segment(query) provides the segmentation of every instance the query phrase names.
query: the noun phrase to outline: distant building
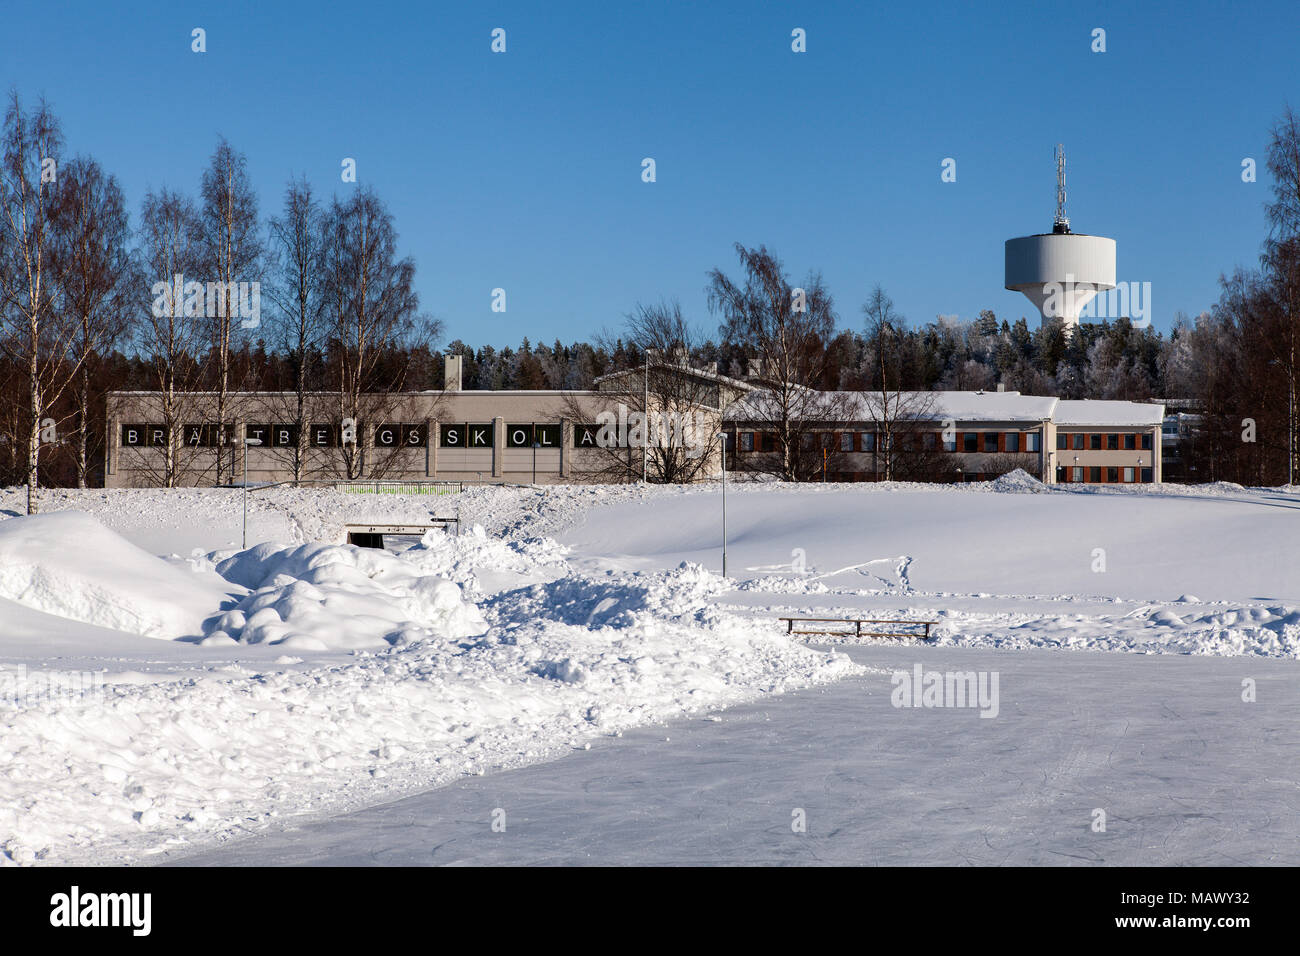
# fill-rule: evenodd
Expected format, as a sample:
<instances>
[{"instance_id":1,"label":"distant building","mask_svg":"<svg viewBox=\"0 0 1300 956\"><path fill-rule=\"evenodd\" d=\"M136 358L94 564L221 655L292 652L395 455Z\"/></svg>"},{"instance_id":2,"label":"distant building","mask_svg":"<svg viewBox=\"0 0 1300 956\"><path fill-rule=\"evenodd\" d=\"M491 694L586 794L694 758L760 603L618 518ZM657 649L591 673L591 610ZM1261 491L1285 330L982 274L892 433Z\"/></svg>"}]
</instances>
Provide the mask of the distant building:
<instances>
[{"instance_id":1,"label":"distant building","mask_svg":"<svg viewBox=\"0 0 1300 956\"><path fill-rule=\"evenodd\" d=\"M903 419L896 427L885 427L881 392L849 392L851 413L843 425L824 429L823 448L834 465L825 478L832 481L871 481L881 477L887 432L892 432L899 468L897 478L936 481L988 480L1018 467L1048 483L1091 484L1125 484L1161 481L1161 428L1164 412L1162 405L1119 401L1070 401L1009 391L894 392L888 403L904 410ZM762 414L762 397L755 392L726 411L727 430L736 432L733 447L738 468L747 467L746 457L774 453L771 416Z\"/></svg>"},{"instance_id":2,"label":"distant building","mask_svg":"<svg viewBox=\"0 0 1300 956\"><path fill-rule=\"evenodd\" d=\"M362 420L349 423L342 417L337 393L307 395L306 436L300 444L295 395L288 393L236 393L230 396L227 434L219 436L213 423L214 393L188 393L173 405L168 422L158 392L113 392L107 397L107 487L160 486L169 472L175 485L213 484L217 454L225 455L235 481L268 482L292 479L294 459L302 452L301 475L312 480L438 480L501 483L545 483L640 479L646 439L655 448L677 441L702 458L691 479L716 478L722 467L713 436L723 429L729 435L728 467L753 467L775 448L772 426L760 413L764 390L708 369L690 368L678 357L601 378L594 389L581 391L461 391L460 356L447 356L446 390L361 396ZM936 481L985 480L1019 467L1049 483L1118 484L1161 481L1163 404L1069 401L1004 391L911 393L916 414L894 433L905 444L914 479ZM818 442L835 466L824 475L830 481L878 480L884 448L877 392L837 393L847 410L836 422L815 423L802 440ZM652 426L639 441L635 420L648 392Z\"/></svg>"}]
</instances>

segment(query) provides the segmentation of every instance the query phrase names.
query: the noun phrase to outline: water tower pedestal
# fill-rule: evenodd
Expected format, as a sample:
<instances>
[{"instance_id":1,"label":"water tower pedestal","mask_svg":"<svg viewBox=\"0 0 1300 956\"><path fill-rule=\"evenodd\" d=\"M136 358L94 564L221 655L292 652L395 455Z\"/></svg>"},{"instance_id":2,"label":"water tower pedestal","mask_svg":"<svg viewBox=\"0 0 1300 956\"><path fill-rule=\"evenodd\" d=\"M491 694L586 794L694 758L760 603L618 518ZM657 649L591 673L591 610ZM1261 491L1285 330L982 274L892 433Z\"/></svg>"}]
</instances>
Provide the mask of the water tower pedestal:
<instances>
[{"instance_id":1,"label":"water tower pedestal","mask_svg":"<svg viewBox=\"0 0 1300 956\"><path fill-rule=\"evenodd\" d=\"M1040 312L1044 324L1054 319L1062 320L1066 333L1070 334L1079 322L1079 313L1097 293L1116 288L1116 242L1109 238L1064 232L1057 232L1010 239L1005 242L1005 288L1024 294Z\"/></svg>"}]
</instances>

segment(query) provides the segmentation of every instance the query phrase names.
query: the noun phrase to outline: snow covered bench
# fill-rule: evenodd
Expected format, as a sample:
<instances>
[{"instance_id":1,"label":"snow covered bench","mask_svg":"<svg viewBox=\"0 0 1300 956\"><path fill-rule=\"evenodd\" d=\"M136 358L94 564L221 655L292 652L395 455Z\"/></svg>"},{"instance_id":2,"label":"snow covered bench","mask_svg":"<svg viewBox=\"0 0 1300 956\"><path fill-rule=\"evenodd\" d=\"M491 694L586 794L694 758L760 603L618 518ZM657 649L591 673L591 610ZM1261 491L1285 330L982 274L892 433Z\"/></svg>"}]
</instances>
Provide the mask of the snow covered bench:
<instances>
[{"instance_id":1,"label":"snow covered bench","mask_svg":"<svg viewBox=\"0 0 1300 956\"><path fill-rule=\"evenodd\" d=\"M930 627L939 622L911 620L878 619L826 618L792 617L782 617L778 619L787 623L787 633L794 635L809 635L820 634L825 635L887 637L918 637L924 640L930 639ZM795 629L795 623L831 624L853 624L855 629ZM923 628L923 631L910 630L870 631L864 632L861 627L865 625L905 625L914 628Z\"/></svg>"}]
</instances>

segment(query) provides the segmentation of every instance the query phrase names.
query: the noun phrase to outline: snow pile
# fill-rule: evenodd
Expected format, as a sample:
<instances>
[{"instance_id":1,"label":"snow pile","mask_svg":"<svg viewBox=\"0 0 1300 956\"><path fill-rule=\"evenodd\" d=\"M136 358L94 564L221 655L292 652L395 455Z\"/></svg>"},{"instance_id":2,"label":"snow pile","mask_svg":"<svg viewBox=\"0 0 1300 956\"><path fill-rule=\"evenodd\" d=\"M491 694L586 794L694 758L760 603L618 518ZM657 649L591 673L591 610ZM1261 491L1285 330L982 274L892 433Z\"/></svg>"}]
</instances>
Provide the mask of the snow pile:
<instances>
[{"instance_id":1,"label":"snow pile","mask_svg":"<svg viewBox=\"0 0 1300 956\"><path fill-rule=\"evenodd\" d=\"M591 629L632 627L646 620L715 620L709 599L729 587L725 581L697 564L684 562L675 570L664 572L639 572L632 574L611 571L601 575L587 577L571 575L521 591L508 593L487 605L501 614L506 606L514 620L526 620L547 617L562 623Z\"/></svg>"},{"instance_id":2,"label":"snow pile","mask_svg":"<svg viewBox=\"0 0 1300 956\"><path fill-rule=\"evenodd\" d=\"M16 518L0 522L0 597L55 616L153 638L170 640L199 634L202 620L227 599L230 589L213 575L179 568L136 547L83 512L70 511Z\"/></svg>"},{"instance_id":3,"label":"snow pile","mask_svg":"<svg viewBox=\"0 0 1300 956\"><path fill-rule=\"evenodd\" d=\"M429 639L456 640L482 633L487 627L476 607L464 601L459 587L442 576L422 573L402 558L385 551L346 545L307 544L289 548L266 543L224 559L215 568L223 577L251 590L235 607L205 621L205 645L268 643L299 651L371 649Z\"/></svg>"},{"instance_id":4,"label":"snow pile","mask_svg":"<svg viewBox=\"0 0 1300 956\"><path fill-rule=\"evenodd\" d=\"M1040 493L1047 490L1046 485L1019 467L1009 472L1000 476L990 483L991 490L1001 493Z\"/></svg>"},{"instance_id":5,"label":"snow pile","mask_svg":"<svg viewBox=\"0 0 1300 956\"><path fill-rule=\"evenodd\" d=\"M842 655L814 650L716 605L728 582L694 562L663 570L586 569L564 559L564 549L548 539L495 540L480 532L458 537L432 531L419 546L398 554L334 544L259 545L246 551L210 555L237 600L230 607L210 602L198 653L242 652L241 664L152 680L104 682L85 695L0 696L0 862L125 861L155 850L257 829L283 816L350 809L482 772L551 758L591 738L844 677L861 670ZM504 574L509 580L472 604L449 574L478 589ZM291 652L271 662L253 653L267 643Z\"/></svg>"},{"instance_id":6,"label":"snow pile","mask_svg":"<svg viewBox=\"0 0 1300 956\"><path fill-rule=\"evenodd\" d=\"M550 538L530 538L503 540L489 537L481 525L474 525L465 536L457 536L437 529L428 531L417 546L403 553L402 559L425 573L437 574L461 586L470 595L478 597L511 584L529 583L539 575L548 577L563 572L567 550Z\"/></svg>"}]
</instances>

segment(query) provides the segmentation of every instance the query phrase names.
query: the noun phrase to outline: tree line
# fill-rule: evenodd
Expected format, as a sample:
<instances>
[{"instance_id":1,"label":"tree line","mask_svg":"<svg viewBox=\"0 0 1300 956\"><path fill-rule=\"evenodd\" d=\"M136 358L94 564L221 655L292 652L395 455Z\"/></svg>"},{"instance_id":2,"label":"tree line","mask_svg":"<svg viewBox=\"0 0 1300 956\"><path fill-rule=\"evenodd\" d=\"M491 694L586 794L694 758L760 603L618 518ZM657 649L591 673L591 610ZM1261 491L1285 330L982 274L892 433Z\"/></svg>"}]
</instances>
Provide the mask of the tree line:
<instances>
[{"instance_id":1,"label":"tree line","mask_svg":"<svg viewBox=\"0 0 1300 956\"><path fill-rule=\"evenodd\" d=\"M688 322L677 302L635 303L617 326L586 341L518 344L439 343L443 326L423 312L414 288L415 262L400 253L394 215L373 189L357 185L342 196L319 196L304 178L285 183L278 209L264 218L241 151L219 138L193 193L166 187L150 190L132 216L116 177L87 154L68 155L58 119L44 101L27 108L14 90L6 103L0 158L0 484L95 486L102 480L105 435L104 396L114 390L148 391L158 420L177 436L164 452L158 482L178 484L183 469L180 427L194 418L194 392L211 392L202 416L221 432L231 426L231 395L242 390L278 393L277 420L306 426L327 393L332 418L364 420L402 391L442 389L444 353L463 356L463 389L590 389L600 376L643 366L647 353L681 355L690 365L765 385L781 478L806 479L825 463L809 446L808 429L845 418L848 392L870 393L887 470L895 447L891 437L922 409L926 391L1004 389L1066 398L1179 400L1195 425L1180 449L1186 478L1260 484L1285 482L1297 467L1297 325L1300 321L1300 129L1289 107L1270 129L1267 166L1274 182L1259 267L1221 276L1219 300L1194 318L1178 314L1167 335L1124 318L1084 324L1074 331L983 310L970 322L942 316L921 324L908 322L879 284L847 321L816 270L796 281L772 249L735 244L739 272L714 267L704 275L709 314ZM216 455L214 482L233 477ZM306 448L289 449L296 476Z\"/></svg>"}]
</instances>

